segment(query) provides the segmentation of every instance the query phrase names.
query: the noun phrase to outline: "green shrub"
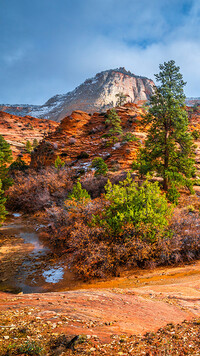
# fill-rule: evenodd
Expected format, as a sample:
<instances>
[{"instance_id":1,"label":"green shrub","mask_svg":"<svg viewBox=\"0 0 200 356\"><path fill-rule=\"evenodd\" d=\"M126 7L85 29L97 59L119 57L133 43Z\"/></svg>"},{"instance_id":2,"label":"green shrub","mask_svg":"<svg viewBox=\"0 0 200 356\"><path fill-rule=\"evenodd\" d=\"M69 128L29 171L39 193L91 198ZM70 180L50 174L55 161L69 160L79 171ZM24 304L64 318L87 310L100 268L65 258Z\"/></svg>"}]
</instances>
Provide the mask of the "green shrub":
<instances>
[{"instance_id":1,"label":"green shrub","mask_svg":"<svg viewBox=\"0 0 200 356\"><path fill-rule=\"evenodd\" d=\"M193 130L191 133L192 137L196 140L200 137L200 133L199 130Z\"/></svg>"},{"instance_id":2,"label":"green shrub","mask_svg":"<svg viewBox=\"0 0 200 356\"><path fill-rule=\"evenodd\" d=\"M36 341L26 341L19 345L16 343L10 343L4 350L3 354L0 355L6 356L23 355L35 356L44 355L44 351L42 345Z\"/></svg>"},{"instance_id":3,"label":"green shrub","mask_svg":"<svg viewBox=\"0 0 200 356\"><path fill-rule=\"evenodd\" d=\"M109 129L109 134L114 137L116 138L116 135L121 135L122 133L121 120L117 113L115 109L111 109L109 113L105 122L107 125L111 126L110 131Z\"/></svg>"},{"instance_id":4,"label":"green shrub","mask_svg":"<svg viewBox=\"0 0 200 356\"><path fill-rule=\"evenodd\" d=\"M74 200L81 203L87 202L90 198L90 196L86 190L87 189L83 189L81 184L79 180L78 180L76 184L73 186L72 193L68 195L68 200ZM67 204L67 201L66 202Z\"/></svg>"},{"instance_id":5,"label":"green shrub","mask_svg":"<svg viewBox=\"0 0 200 356\"><path fill-rule=\"evenodd\" d=\"M23 161L21 157L19 157L9 166L9 170L11 173L17 171L23 171L27 170L29 166Z\"/></svg>"},{"instance_id":6,"label":"green shrub","mask_svg":"<svg viewBox=\"0 0 200 356\"><path fill-rule=\"evenodd\" d=\"M35 149L38 145L39 143L37 139L35 138L33 141L33 149Z\"/></svg>"},{"instance_id":7,"label":"green shrub","mask_svg":"<svg viewBox=\"0 0 200 356\"><path fill-rule=\"evenodd\" d=\"M195 211L195 207L191 204L192 205L188 205L187 208L188 212L190 212L194 213Z\"/></svg>"},{"instance_id":8,"label":"green shrub","mask_svg":"<svg viewBox=\"0 0 200 356\"><path fill-rule=\"evenodd\" d=\"M176 205L178 204L178 200L180 196L180 194L176 188L174 184L168 189L166 196L168 200L172 203Z\"/></svg>"},{"instance_id":9,"label":"green shrub","mask_svg":"<svg viewBox=\"0 0 200 356\"><path fill-rule=\"evenodd\" d=\"M135 135L130 132L127 132L124 136L123 134L122 141L125 142L134 142L138 141L138 139Z\"/></svg>"},{"instance_id":10,"label":"green shrub","mask_svg":"<svg viewBox=\"0 0 200 356\"><path fill-rule=\"evenodd\" d=\"M25 145L25 146L27 153L31 153L33 149L33 148L30 141L28 139Z\"/></svg>"},{"instance_id":11,"label":"green shrub","mask_svg":"<svg viewBox=\"0 0 200 356\"><path fill-rule=\"evenodd\" d=\"M110 237L115 239L121 235L125 227L130 226L134 232L135 236L150 242L154 242L159 237L163 237L167 226L168 226L172 211L172 206L169 207L165 194L162 194L157 182L156 183L152 183L147 180L140 186L135 182L132 179L129 173L124 181L117 184L112 184L109 180L105 188L105 199L109 201L109 205L105 207L102 216L95 216L94 221L95 225L99 223L105 227Z\"/></svg>"},{"instance_id":12,"label":"green shrub","mask_svg":"<svg viewBox=\"0 0 200 356\"><path fill-rule=\"evenodd\" d=\"M89 154L87 152L83 151L82 150L78 156L77 154L77 159L85 159L89 158Z\"/></svg>"},{"instance_id":13,"label":"green shrub","mask_svg":"<svg viewBox=\"0 0 200 356\"><path fill-rule=\"evenodd\" d=\"M95 176L102 175L106 175L106 174L108 170L107 164L104 161L101 157L96 157L92 162L92 167L95 168Z\"/></svg>"},{"instance_id":14,"label":"green shrub","mask_svg":"<svg viewBox=\"0 0 200 356\"><path fill-rule=\"evenodd\" d=\"M59 169L64 166L65 162L61 160L61 159L58 155L57 157L54 164L55 168Z\"/></svg>"}]
</instances>

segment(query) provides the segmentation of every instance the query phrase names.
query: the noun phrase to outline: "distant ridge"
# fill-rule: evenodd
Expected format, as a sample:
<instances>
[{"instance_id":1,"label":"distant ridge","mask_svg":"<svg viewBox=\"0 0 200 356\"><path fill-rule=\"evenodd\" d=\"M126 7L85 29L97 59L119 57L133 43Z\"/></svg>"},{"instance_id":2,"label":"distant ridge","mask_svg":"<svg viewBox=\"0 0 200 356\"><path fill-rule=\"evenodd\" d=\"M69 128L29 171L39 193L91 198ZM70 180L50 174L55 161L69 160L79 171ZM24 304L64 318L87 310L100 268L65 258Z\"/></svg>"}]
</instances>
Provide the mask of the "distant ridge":
<instances>
[{"instance_id":1,"label":"distant ridge","mask_svg":"<svg viewBox=\"0 0 200 356\"><path fill-rule=\"evenodd\" d=\"M196 103L197 105L200 104L200 97L188 97L190 98L186 98L186 105L189 106L194 106Z\"/></svg>"}]
</instances>

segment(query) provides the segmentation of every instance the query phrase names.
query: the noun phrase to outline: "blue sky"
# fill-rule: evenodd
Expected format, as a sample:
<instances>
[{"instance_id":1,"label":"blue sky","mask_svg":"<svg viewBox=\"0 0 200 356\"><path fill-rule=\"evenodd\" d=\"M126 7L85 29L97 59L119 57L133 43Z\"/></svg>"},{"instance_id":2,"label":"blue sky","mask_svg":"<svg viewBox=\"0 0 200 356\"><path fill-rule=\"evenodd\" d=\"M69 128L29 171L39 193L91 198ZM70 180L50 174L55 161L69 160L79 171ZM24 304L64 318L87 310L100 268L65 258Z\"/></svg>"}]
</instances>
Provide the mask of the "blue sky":
<instances>
[{"instance_id":1,"label":"blue sky","mask_svg":"<svg viewBox=\"0 0 200 356\"><path fill-rule=\"evenodd\" d=\"M73 89L87 78L94 76L97 72L122 66L134 73L154 79L154 73L158 73L160 63L174 59L179 66L184 79L187 83L185 90L186 96L200 96L200 1L192 0L93 0L0 0L0 103L7 103L12 104L19 103L42 104L53 95L65 93Z\"/></svg>"}]
</instances>

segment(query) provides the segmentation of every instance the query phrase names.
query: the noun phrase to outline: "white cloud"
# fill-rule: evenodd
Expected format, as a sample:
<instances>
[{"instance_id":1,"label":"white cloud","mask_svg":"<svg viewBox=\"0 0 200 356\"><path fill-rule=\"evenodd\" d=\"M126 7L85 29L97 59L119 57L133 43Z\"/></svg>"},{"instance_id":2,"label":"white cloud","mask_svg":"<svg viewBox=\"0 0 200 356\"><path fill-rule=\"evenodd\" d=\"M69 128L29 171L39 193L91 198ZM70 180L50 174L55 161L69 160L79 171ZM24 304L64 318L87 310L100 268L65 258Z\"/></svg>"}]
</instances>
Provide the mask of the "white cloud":
<instances>
[{"instance_id":1,"label":"white cloud","mask_svg":"<svg viewBox=\"0 0 200 356\"><path fill-rule=\"evenodd\" d=\"M20 33L15 35L14 27L10 21L11 30L9 41L5 40L0 56L1 66L0 65L1 85L0 102L19 102L42 103L51 96L58 93L65 93L78 85L87 78L102 70L124 66L133 73L154 79L154 73L159 72L159 64L174 58L187 84L185 91L188 96L200 96L200 67L199 63L200 53L200 0L150 0L123 0L75 0L65 8L66 0L61 0L57 4L56 0L51 0L54 5L53 10L49 7L44 6L49 0L43 0L43 13L38 12L40 0L35 0L30 5L36 11L34 16L30 15L27 20L22 18L20 24ZM24 1L18 0L19 11L23 8ZM4 22L8 25L8 20L5 16ZM44 9L48 15L44 17ZM12 11L14 17L16 12Z\"/></svg>"}]
</instances>

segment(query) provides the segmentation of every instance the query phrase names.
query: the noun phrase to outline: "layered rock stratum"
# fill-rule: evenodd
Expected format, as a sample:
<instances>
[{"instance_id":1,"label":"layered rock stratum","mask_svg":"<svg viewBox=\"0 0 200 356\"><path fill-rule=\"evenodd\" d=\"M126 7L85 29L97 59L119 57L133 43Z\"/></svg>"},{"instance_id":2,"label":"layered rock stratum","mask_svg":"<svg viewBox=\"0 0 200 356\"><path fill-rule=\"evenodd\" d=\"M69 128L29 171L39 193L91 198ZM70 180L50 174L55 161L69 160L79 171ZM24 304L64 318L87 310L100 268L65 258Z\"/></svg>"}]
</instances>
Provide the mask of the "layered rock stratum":
<instances>
[{"instance_id":1,"label":"layered rock stratum","mask_svg":"<svg viewBox=\"0 0 200 356\"><path fill-rule=\"evenodd\" d=\"M107 70L96 74L96 76L87 80L72 91L62 95L56 95L51 98L43 105L3 105L5 104L0 105L0 110L7 112L14 115L23 116L30 115L34 117L54 120L57 121L61 121L66 115L70 115L75 110L81 110L90 113L105 111L117 104L118 98L117 94L123 93L126 97L125 102L137 103L147 101L153 92L154 83L152 80L142 76L138 76L121 67L116 69Z\"/></svg>"},{"instance_id":2,"label":"layered rock stratum","mask_svg":"<svg viewBox=\"0 0 200 356\"><path fill-rule=\"evenodd\" d=\"M54 164L56 157L59 156L67 165L76 170L87 171L91 169L92 160L96 157L103 157L110 170L130 169L133 161L136 157L138 149L144 142L146 136L145 127L140 124L146 109L132 103L129 103L115 108L118 115L121 120L121 125L123 133L118 139L118 143L113 141L108 137L110 128L106 123L106 119L109 113L109 109L106 113L95 113L91 115L85 112L78 110L73 111L71 115L67 115L60 123L56 130L50 134L40 144L32 154L31 165L34 168L40 168ZM190 131L199 130L200 124L200 110L193 112L188 108ZM196 146L195 157L197 170L200 171L200 142L198 138L195 142ZM129 135L134 135L132 140L127 139Z\"/></svg>"},{"instance_id":3,"label":"layered rock stratum","mask_svg":"<svg viewBox=\"0 0 200 356\"><path fill-rule=\"evenodd\" d=\"M38 142L51 132L55 130L58 125L59 124L50 120L49 121L32 117L30 116L22 117L14 115L9 114L5 112L0 111L0 133L4 138L10 145L12 152L14 158L18 157L17 156L25 153L25 146L28 139L32 145L35 138ZM28 160L30 160L30 156Z\"/></svg>"}]
</instances>

